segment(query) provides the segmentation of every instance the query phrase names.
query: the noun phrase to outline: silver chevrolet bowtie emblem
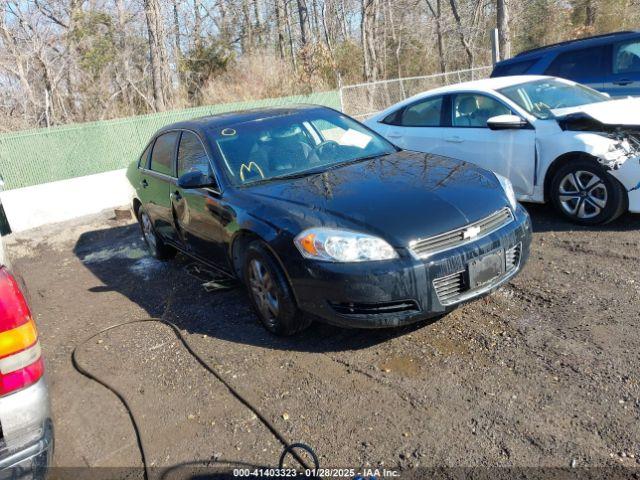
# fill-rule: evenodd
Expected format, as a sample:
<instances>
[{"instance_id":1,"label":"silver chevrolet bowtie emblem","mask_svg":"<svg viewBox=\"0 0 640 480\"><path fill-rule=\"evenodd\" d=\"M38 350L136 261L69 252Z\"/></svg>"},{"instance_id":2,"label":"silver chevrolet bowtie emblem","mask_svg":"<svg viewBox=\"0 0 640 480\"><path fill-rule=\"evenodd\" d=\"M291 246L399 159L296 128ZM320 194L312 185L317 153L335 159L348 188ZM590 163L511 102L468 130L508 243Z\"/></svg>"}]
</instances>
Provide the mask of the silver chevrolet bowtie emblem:
<instances>
[{"instance_id":1,"label":"silver chevrolet bowtie emblem","mask_svg":"<svg viewBox=\"0 0 640 480\"><path fill-rule=\"evenodd\" d=\"M463 231L463 239L472 239L478 236L481 230L482 229L478 226L474 226L468 228Z\"/></svg>"}]
</instances>

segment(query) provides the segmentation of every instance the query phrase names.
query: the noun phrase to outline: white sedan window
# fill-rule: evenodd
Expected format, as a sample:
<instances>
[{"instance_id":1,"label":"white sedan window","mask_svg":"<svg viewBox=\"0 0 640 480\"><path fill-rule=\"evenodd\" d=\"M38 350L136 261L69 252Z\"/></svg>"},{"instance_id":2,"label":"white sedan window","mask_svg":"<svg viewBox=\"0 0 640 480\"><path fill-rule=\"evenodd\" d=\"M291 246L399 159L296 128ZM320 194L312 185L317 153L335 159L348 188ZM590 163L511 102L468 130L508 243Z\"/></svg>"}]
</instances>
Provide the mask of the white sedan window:
<instances>
[{"instance_id":1,"label":"white sedan window","mask_svg":"<svg viewBox=\"0 0 640 480\"><path fill-rule=\"evenodd\" d=\"M402 110L401 117L397 123L393 123L401 126L412 127L436 127L440 126L441 113L443 101L443 96L425 99L407 107Z\"/></svg>"},{"instance_id":2,"label":"white sedan window","mask_svg":"<svg viewBox=\"0 0 640 480\"><path fill-rule=\"evenodd\" d=\"M510 109L496 100L484 95L469 93L459 94L454 97L452 123L454 127L487 127L487 120L494 116L512 113Z\"/></svg>"}]
</instances>

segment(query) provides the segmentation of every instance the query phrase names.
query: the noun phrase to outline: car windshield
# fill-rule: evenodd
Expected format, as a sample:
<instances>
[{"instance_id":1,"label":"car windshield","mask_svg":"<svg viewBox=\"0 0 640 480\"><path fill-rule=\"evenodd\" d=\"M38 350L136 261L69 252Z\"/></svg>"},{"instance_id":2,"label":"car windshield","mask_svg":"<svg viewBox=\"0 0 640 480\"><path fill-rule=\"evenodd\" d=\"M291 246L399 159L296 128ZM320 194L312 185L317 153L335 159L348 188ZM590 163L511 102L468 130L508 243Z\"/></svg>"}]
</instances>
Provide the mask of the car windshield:
<instances>
[{"instance_id":1,"label":"car windshield","mask_svg":"<svg viewBox=\"0 0 640 480\"><path fill-rule=\"evenodd\" d=\"M245 185L254 183L313 174L344 164L369 158L386 155L396 151L393 145L357 122L333 110L319 108L310 110L301 110L290 114L211 129L209 133L219 150L227 176L233 185Z\"/></svg>"},{"instance_id":2,"label":"car windshield","mask_svg":"<svg viewBox=\"0 0 640 480\"><path fill-rule=\"evenodd\" d=\"M553 79L543 79L499 89L499 92L517 104L529 113L541 119L554 118L553 110L562 108L573 107L610 100L607 96L584 86Z\"/></svg>"}]
</instances>

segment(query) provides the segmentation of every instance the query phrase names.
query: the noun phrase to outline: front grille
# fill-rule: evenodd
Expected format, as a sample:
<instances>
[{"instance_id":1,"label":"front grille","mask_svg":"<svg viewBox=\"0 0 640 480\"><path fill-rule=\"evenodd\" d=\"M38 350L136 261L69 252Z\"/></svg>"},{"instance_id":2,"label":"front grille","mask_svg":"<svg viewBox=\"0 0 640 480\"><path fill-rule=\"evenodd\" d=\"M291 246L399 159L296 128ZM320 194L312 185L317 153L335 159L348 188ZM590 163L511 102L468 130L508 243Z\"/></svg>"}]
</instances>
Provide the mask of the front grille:
<instances>
[{"instance_id":1,"label":"front grille","mask_svg":"<svg viewBox=\"0 0 640 480\"><path fill-rule=\"evenodd\" d=\"M466 244L488 235L509 223L514 219L511 211L507 206L485 218L454 230L423 239L412 241L409 246L412 252L419 258L425 258L435 253L440 252ZM470 230L476 234L472 236L468 236Z\"/></svg>"},{"instance_id":2,"label":"front grille","mask_svg":"<svg viewBox=\"0 0 640 480\"><path fill-rule=\"evenodd\" d=\"M468 284L468 279L467 270L458 272L442 277L433 280L433 285L440 303L445 306L454 304L469 298L476 292L483 289L471 290ZM511 276L520 264L522 252L522 243L516 245L511 247L505 251L505 274L500 278L495 280L498 282L508 276Z\"/></svg>"},{"instance_id":3,"label":"front grille","mask_svg":"<svg viewBox=\"0 0 640 480\"><path fill-rule=\"evenodd\" d=\"M465 278L465 272L461 271L447 276L435 279L433 283L436 293L441 304L446 305L455 302L455 299L466 289Z\"/></svg>"},{"instance_id":4,"label":"front grille","mask_svg":"<svg viewBox=\"0 0 640 480\"><path fill-rule=\"evenodd\" d=\"M520 243L506 250L505 254L506 260L506 271L508 272L514 269L519 265L521 253L522 246Z\"/></svg>"},{"instance_id":5,"label":"front grille","mask_svg":"<svg viewBox=\"0 0 640 480\"><path fill-rule=\"evenodd\" d=\"M389 314L414 311L418 311L419 309L415 301L411 300L404 301L400 301L379 303L331 303L331 307L338 313L344 315L366 315Z\"/></svg>"}]
</instances>

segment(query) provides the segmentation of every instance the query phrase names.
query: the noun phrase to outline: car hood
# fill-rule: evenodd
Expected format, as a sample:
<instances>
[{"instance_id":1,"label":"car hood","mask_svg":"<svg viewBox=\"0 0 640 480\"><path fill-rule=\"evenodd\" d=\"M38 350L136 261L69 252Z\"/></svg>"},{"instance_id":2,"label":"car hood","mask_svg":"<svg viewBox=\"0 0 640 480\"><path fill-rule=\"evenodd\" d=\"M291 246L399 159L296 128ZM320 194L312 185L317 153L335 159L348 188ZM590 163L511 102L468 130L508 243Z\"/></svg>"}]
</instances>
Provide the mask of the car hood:
<instances>
[{"instance_id":1,"label":"car hood","mask_svg":"<svg viewBox=\"0 0 640 480\"><path fill-rule=\"evenodd\" d=\"M501 186L493 174L471 164L444 157L421 153L403 151L380 158L353 163L301 178L278 180L241 189L253 206L252 214L283 229L291 230L293 234L313 226L321 226L351 229L380 236L399 248L405 246L412 240L444 232L483 218L507 205L508 201Z\"/></svg>"},{"instance_id":2,"label":"car hood","mask_svg":"<svg viewBox=\"0 0 640 480\"><path fill-rule=\"evenodd\" d=\"M626 126L640 128L640 99L636 98L626 98L595 103L574 107L555 109L551 111L559 122L564 119L589 118L598 123L609 127Z\"/></svg>"}]
</instances>

